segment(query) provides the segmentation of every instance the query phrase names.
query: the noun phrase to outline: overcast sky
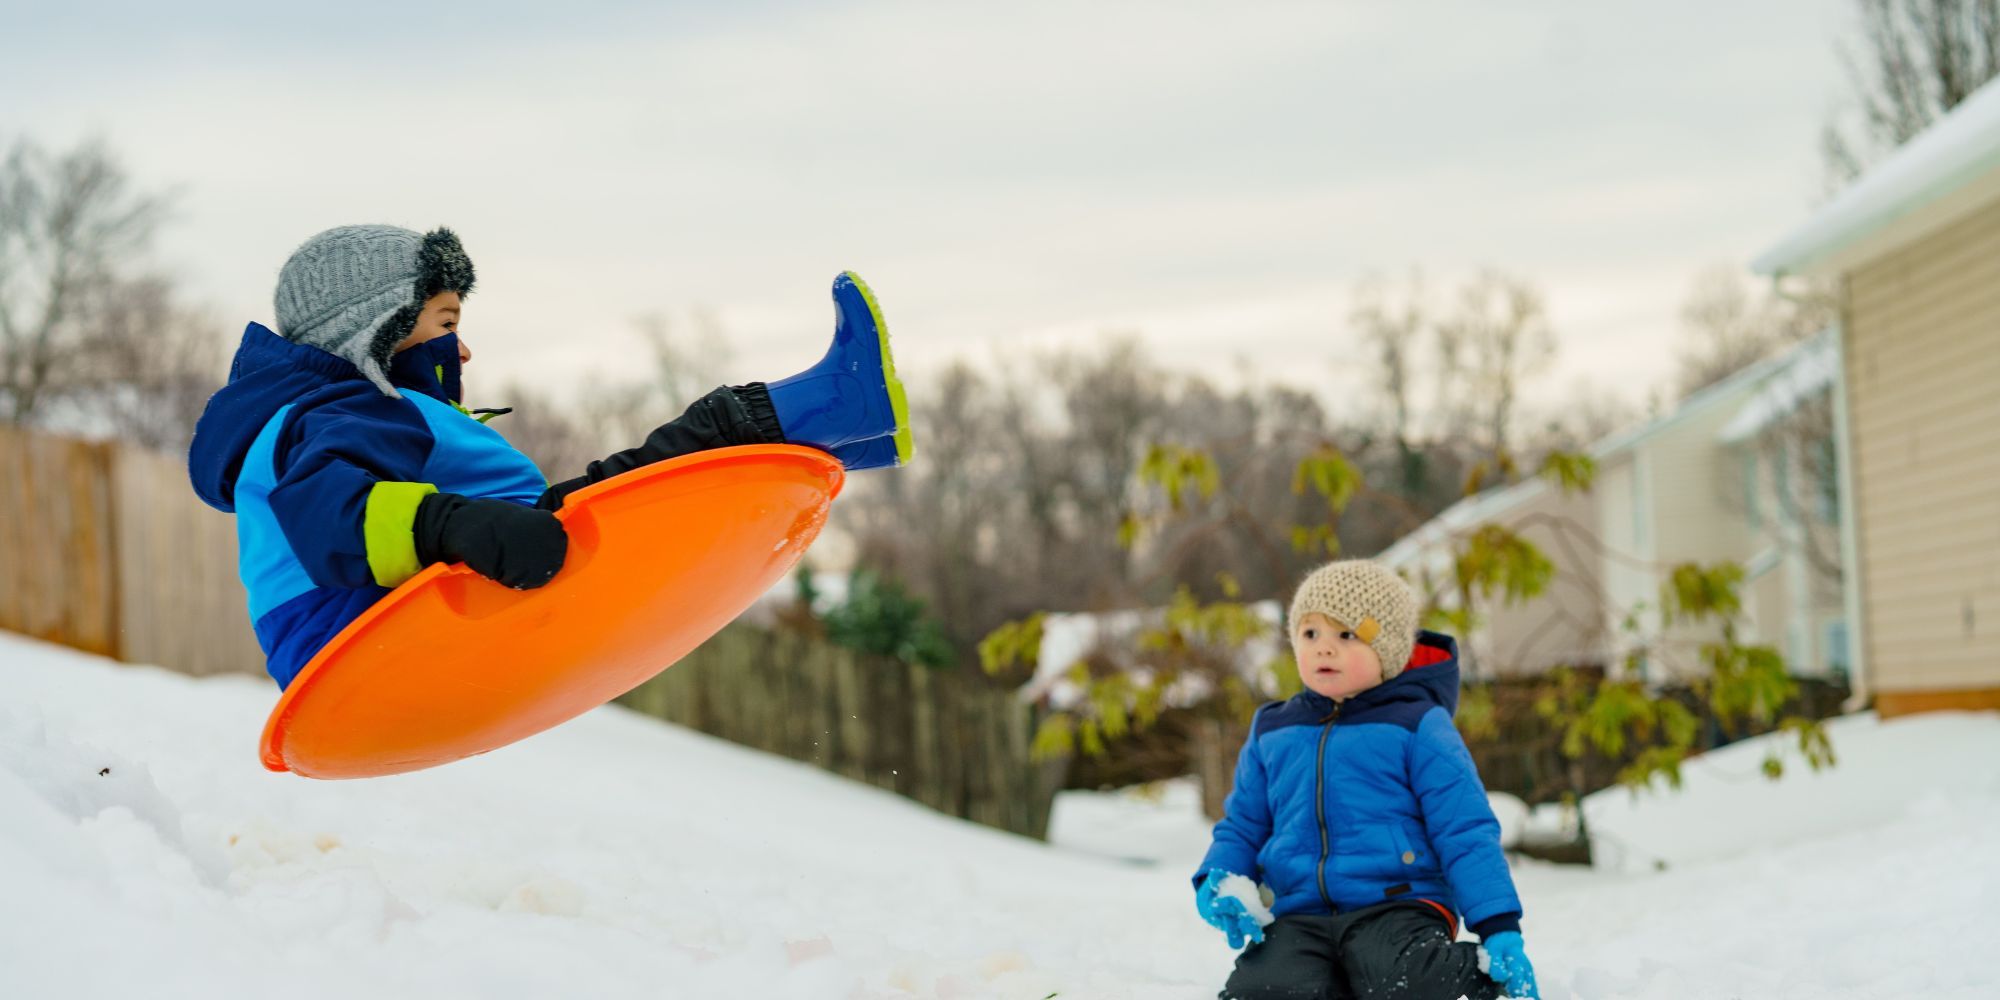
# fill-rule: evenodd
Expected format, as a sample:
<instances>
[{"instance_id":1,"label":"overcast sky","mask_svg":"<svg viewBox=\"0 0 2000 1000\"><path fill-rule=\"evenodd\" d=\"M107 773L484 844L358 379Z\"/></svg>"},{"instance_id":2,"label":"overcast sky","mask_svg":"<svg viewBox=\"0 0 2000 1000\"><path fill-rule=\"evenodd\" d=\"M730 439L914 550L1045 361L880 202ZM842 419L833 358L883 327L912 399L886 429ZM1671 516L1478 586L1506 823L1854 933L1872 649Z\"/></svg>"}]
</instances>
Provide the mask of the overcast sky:
<instances>
[{"instance_id":1,"label":"overcast sky","mask_svg":"<svg viewBox=\"0 0 2000 1000\"><path fill-rule=\"evenodd\" d=\"M817 357L829 330L828 282L844 267L861 272L881 297L903 365L918 375L952 359L1131 330L1173 367L1252 369L1323 388L1337 405L1358 405L1356 367L1368 363L1344 320L1356 279L1420 267L1440 289L1485 264L1527 275L1545 288L1564 353L1540 395L1557 399L1582 379L1635 400L1670 378L1679 304L1697 270L1716 262L1742 264L1804 220L1821 194L1816 133L1846 91L1835 48L1852 24L1847 0L1516 3L545 4L0 2L0 140L25 133L50 146L103 136L143 185L179 193L161 259L230 326L270 318L270 287L288 251L320 228L365 221L458 229L481 273L463 328L478 351L473 381L534 379L558 390L632 367L636 314L713 309L739 348L724 374L735 380L780 377Z\"/></svg>"}]
</instances>

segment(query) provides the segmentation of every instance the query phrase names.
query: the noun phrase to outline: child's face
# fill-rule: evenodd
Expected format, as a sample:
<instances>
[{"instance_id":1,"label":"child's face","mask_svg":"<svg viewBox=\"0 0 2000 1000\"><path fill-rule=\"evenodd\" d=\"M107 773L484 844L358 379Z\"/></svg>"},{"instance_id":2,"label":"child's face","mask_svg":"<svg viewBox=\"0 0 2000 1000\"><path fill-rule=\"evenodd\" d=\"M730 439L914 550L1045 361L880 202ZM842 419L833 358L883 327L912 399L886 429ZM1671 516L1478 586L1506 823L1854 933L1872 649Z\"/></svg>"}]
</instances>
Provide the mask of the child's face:
<instances>
[{"instance_id":1,"label":"child's face","mask_svg":"<svg viewBox=\"0 0 2000 1000\"><path fill-rule=\"evenodd\" d=\"M1383 669L1379 656L1370 645L1325 616L1310 612L1294 625L1291 637L1295 657L1302 681L1308 689L1336 701L1345 699L1382 683Z\"/></svg>"},{"instance_id":2,"label":"child's face","mask_svg":"<svg viewBox=\"0 0 2000 1000\"><path fill-rule=\"evenodd\" d=\"M461 309L461 300L458 292L446 291L437 294L426 300L411 334L396 346L397 352L457 332ZM459 340L459 355L462 364L471 361L471 352L462 335Z\"/></svg>"}]
</instances>

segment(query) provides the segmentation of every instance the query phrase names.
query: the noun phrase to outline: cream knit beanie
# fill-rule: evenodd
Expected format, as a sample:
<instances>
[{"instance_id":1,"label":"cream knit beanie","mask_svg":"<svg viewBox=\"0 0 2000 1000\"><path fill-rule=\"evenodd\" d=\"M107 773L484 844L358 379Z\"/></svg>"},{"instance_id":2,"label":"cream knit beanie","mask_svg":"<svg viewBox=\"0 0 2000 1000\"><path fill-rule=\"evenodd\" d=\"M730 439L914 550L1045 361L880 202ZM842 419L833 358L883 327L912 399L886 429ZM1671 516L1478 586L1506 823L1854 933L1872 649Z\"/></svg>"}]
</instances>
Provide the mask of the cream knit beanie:
<instances>
[{"instance_id":1,"label":"cream knit beanie","mask_svg":"<svg viewBox=\"0 0 2000 1000\"><path fill-rule=\"evenodd\" d=\"M1287 621L1292 630L1306 614L1320 613L1369 644L1381 659L1385 680L1396 677L1404 668L1413 652L1417 622L1417 599L1411 587L1393 571L1371 560L1342 560L1318 568L1301 583L1293 599Z\"/></svg>"}]
</instances>

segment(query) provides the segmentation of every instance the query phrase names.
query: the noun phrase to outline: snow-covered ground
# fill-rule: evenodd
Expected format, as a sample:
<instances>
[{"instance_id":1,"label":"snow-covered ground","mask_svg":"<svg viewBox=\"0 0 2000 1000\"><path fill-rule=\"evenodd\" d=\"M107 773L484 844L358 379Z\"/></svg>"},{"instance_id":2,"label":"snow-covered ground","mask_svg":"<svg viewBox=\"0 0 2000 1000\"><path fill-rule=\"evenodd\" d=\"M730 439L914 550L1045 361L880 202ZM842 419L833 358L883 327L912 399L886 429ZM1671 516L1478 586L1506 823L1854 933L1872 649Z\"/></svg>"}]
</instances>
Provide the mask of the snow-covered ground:
<instances>
[{"instance_id":1,"label":"snow-covered ground","mask_svg":"<svg viewBox=\"0 0 2000 1000\"><path fill-rule=\"evenodd\" d=\"M260 770L254 743L275 692L250 678L195 680L0 636L0 998L416 997L1185 998L1213 997L1232 960L1222 938L1195 918L1186 876L1207 843L1191 787L1173 783L1152 796L1064 795L1049 846L942 817L894 796L610 708L513 747L429 772L361 782L321 783ZM1629 802L1621 791L1592 801L1586 813L1644 870L1593 870L1517 862L1528 946L1549 998L1995 998L2000 986L1985 909L2000 890L2000 717L1959 716L1843 721L1834 733L1842 770L1770 786L1754 780L1755 748L1730 749L1690 772L1688 791Z\"/></svg>"}]
</instances>

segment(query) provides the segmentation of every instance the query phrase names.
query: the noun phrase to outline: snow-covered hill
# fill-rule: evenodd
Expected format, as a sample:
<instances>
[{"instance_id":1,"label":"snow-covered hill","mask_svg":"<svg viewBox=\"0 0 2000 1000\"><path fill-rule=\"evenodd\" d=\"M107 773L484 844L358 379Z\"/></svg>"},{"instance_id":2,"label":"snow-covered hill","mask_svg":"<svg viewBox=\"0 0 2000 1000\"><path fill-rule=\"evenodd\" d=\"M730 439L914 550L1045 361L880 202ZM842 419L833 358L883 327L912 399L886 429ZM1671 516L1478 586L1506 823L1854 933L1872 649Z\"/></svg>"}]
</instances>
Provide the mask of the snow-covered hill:
<instances>
[{"instance_id":1,"label":"snow-covered hill","mask_svg":"<svg viewBox=\"0 0 2000 1000\"><path fill-rule=\"evenodd\" d=\"M610 708L489 756L414 775L329 784L263 772L254 745L274 690L248 677L195 680L0 635L0 996L11 998L457 997L1210 998L1226 974L1232 954L1194 915L1187 878L1206 840L1187 788L1158 799L1067 794L1059 803L1052 846L946 818L889 794ZM1518 864L1528 945L1550 998L2000 996L2000 968L1980 945L2000 876L2000 718L1945 715L1881 725L1864 716L1835 730L1842 772L1774 787L1692 777L1688 792L1619 807L1593 802L1590 818L1631 852L1673 855L1664 871L1628 873ZM1701 843L1682 855L1656 845L1670 827Z\"/></svg>"}]
</instances>

